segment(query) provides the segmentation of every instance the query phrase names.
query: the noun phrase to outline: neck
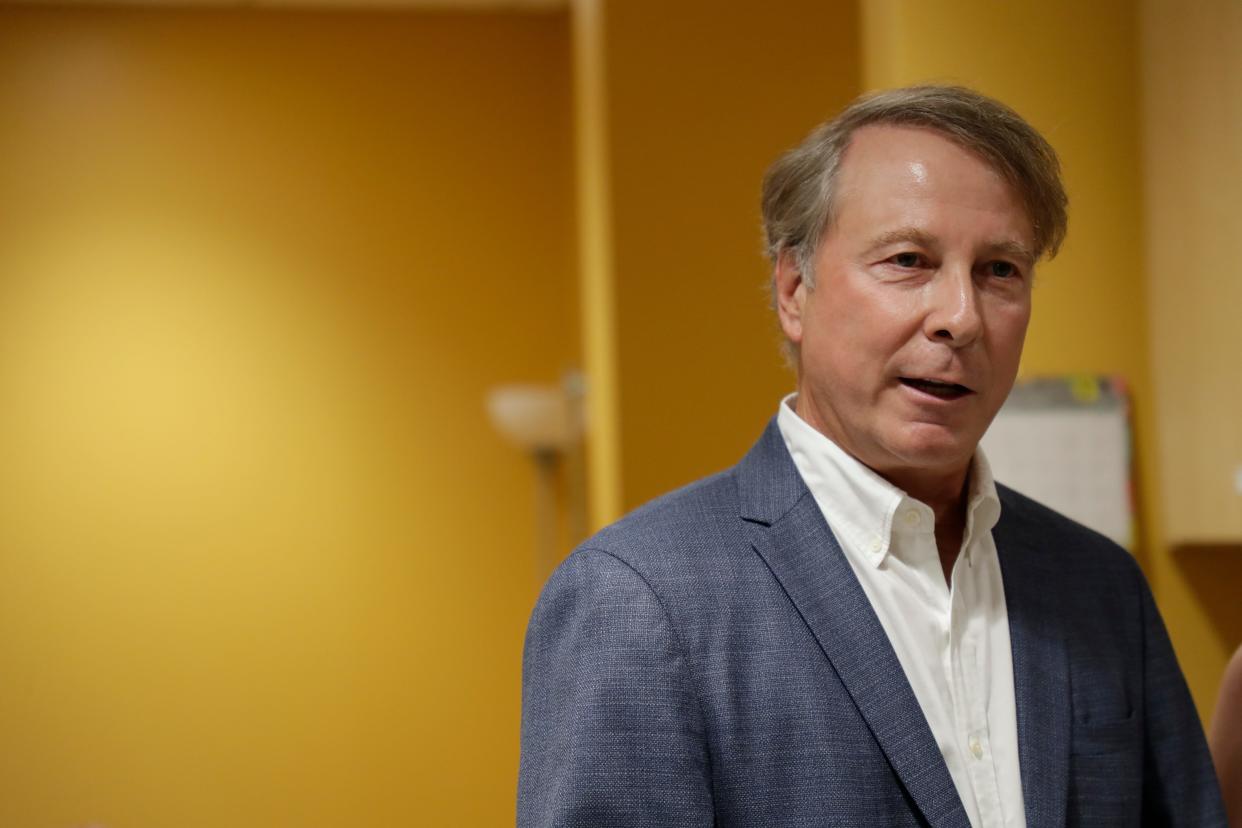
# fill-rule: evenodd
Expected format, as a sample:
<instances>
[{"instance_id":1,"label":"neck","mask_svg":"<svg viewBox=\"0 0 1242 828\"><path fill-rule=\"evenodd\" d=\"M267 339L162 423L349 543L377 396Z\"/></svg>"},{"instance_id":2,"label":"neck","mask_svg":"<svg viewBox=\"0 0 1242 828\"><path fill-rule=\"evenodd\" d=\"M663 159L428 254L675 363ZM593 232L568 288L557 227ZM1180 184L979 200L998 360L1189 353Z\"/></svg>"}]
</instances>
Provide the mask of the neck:
<instances>
[{"instance_id":1,"label":"neck","mask_svg":"<svg viewBox=\"0 0 1242 828\"><path fill-rule=\"evenodd\" d=\"M849 448L849 440L843 440L842 430L820 417L821 408L812 405L806 389L800 388L792 408L810 426L834 441L844 450L910 496L926 504L933 510L936 525L935 532L942 565L948 580L960 548L964 533L967 483L971 466L969 460L959 468L947 470L904 467L890 467L879 464L873 465Z\"/></svg>"},{"instance_id":2,"label":"neck","mask_svg":"<svg viewBox=\"0 0 1242 828\"><path fill-rule=\"evenodd\" d=\"M938 525L944 520L951 520L954 515L963 515L966 485L971 463L967 462L960 468L940 470L894 466L869 462L867 457L851 448L851 443L840 424L820 414L826 408L812 404L810 392L800 385L792 407L803 421L833 441L845 451L915 499L925 503L933 509Z\"/></svg>"},{"instance_id":3,"label":"neck","mask_svg":"<svg viewBox=\"0 0 1242 828\"><path fill-rule=\"evenodd\" d=\"M926 476L906 470L896 475L880 474L911 496L929 505L935 514L935 534L938 553L946 583L952 584L952 572L962 545L965 529L965 519L969 466L965 470L950 475Z\"/></svg>"},{"instance_id":4,"label":"neck","mask_svg":"<svg viewBox=\"0 0 1242 828\"><path fill-rule=\"evenodd\" d=\"M948 473L906 469L890 471L875 468L877 473L912 497L928 505L936 516L937 527L944 521L960 520L964 514L969 471L968 467Z\"/></svg>"}]
</instances>

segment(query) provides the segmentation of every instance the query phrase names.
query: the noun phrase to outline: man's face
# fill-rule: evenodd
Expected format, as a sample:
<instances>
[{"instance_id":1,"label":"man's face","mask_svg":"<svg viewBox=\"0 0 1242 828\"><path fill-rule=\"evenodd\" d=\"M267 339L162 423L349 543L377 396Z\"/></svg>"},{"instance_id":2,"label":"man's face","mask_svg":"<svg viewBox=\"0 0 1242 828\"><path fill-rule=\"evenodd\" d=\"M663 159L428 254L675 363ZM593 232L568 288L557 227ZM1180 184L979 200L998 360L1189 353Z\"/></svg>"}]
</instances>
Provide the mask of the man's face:
<instances>
[{"instance_id":1,"label":"man's face","mask_svg":"<svg viewBox=\"0 0 1242 828\"><path fill-rule=\"evenodd\" d=\"M783 259L778 268L778 298L782 328L800 352L798 413L862 462L897 483L912 475L925 478L964 475L976 446L1013 385L1031 309L1033 227L1022 204L1005 180L976 156L931 130L871 125L855 132L837 177L835 216L814 257L814 289L802 283L791 260Z\"/></svg>"}]
</instances>

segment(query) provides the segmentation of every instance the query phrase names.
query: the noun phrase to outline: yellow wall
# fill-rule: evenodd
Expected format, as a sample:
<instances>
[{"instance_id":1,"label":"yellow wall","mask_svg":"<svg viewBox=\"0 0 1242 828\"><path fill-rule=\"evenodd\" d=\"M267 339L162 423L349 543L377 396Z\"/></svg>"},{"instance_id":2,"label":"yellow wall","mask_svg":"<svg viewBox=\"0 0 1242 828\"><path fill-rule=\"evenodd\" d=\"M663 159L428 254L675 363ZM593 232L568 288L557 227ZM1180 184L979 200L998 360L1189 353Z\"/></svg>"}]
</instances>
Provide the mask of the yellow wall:
<instances>
[{"instance_id":1,"label":"yellow wall","mask_svg":"<svg viewBox=\"0 0 1242 828\"><path fill-rule=\"evenodd\" d=\"M931 81L964 82L1013 105L1049 138L1061 155L1070 199L1070 234L1059 258L1039 268L1033 320L1022 365L1022 374L1105 373L1126 377L1133 393L1140 528L1139 558L1148 573L1201 713L1206 716L1214 699L1226 652L1205 624L1204 600L1219 602L1228 598L1191 595L1168 550L1158 501L1162 471L1156 449L1156 426L1150 354L1167 343L1148 337L1147 265L1144 255L1142 130L1138 8L1128 0L1027 0L1003 4L990 0L870 0L863 4L868 88Z\"/></svg>"},{"instance_id":2,"label":"yellow wall","mask_svg":"<svg viewBox=\"0 0 1242 828\"><path fill-rule=\"evenodd\" d=\"M763 4L721 3L708 0L617 0L607 4L606 23L617 344L619 372L623 499L628 509L684 483L734 464L759 435L782 395L793 388L793 376L782 365L777 327L767 305L768 268L763 257L759 215L759 183L768 163L859 92L858 14L852 1L792 0Z\"/></svg>"},{"instance_id":3,"label":"yellow wall","mask_svg":"<svg viewBox=\"0 0 1242 828\"><path fill-rule=\"evenodd\" d=\"M484 421L484 390L507 379L553 380L575 360L568 26L565 17L17 9L0 9L0 526L0 825L42 828L99 823L117 828L432 825L498 825L513 821L521 642L534 591L532 467Z\"/></svg>"},{"instance_id":4,"label":"yellow wall","mask_svg":"<svg viewBox=\"0 0 1242 828\"><path fill-rule=\"evenodd\" d=\"M1147 0L1149 47L1140 55L1138 11L1127 1L866 0L796 0L760 5L686 0L575 0L574 55L566 16L0 9L0 515L0 825L218 826L489 825L513 821L522 633L535 592L533 468L484 421L486 389L508 380L553 380L579 360L578 318L598 405L592 460L594 522L737 461L791 385L767 302L758 213L759 179L769 162L864 88L933 79L966 82L1016 105L1062 152L1072 199L1071 236L1060 258L1041 269L1024 373L1119 372L1135 389L1144 562L1202 711L1211 706L1224 653L1242 632L1233 605L1239 558L1173 555L1164 541L1154 420L1168 320L1153 303L1180 296L1178 269L1144 262L1140 92L1172 54L1194 53L1151 16L1172 13L1167 0ZM1180 162L1174 144L1148 146L1147 166ZM1178 264L1177 243L1152 250Z\"/></svg>"}]
</instances>

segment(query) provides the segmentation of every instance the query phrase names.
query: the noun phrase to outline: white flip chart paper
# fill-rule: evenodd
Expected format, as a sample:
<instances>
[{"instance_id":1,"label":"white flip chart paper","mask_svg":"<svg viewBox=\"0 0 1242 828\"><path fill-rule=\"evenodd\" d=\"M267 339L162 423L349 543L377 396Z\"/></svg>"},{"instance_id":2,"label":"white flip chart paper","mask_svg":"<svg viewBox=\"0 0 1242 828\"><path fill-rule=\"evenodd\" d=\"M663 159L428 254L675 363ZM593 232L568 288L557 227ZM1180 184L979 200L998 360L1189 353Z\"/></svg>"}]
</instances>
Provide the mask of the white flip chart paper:
<instances>
[{"instance_id":1,"label":"white flip chart paper","mask_svg":"<svg viewBox=\"0 0 1242 828\"><path fill-rule=\"evenodd\" d=\"M1121 382L1109 378L1081 377L1033 380L1018 384L981 442L997 481L1029 496L1131 549L1133 544L1133 516L1131 490L1130 434L1127 399Z\"/></svg>"}]
</instances>

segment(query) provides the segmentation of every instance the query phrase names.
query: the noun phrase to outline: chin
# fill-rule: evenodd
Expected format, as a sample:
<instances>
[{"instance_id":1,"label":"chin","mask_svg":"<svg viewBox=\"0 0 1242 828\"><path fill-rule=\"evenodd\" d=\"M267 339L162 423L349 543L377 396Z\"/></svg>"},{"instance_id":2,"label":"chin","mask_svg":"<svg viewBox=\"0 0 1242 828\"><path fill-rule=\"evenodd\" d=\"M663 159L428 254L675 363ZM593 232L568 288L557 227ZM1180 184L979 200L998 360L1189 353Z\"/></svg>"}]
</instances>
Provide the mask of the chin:
<instances>
[{"instance_id":1,"label":"chin","mask_svg":"<svg viewBox=\"0 0 1242 828\"><path fill-rule=\"evenodd\" d=\"M911 469L950 472L957 471L968 466L973 457L978 440L959 434L947 434L937 428L938 434L913 434L907 435L895 445L891 445L891 452L896 460Z\"/></svg>"}]
</instances>

